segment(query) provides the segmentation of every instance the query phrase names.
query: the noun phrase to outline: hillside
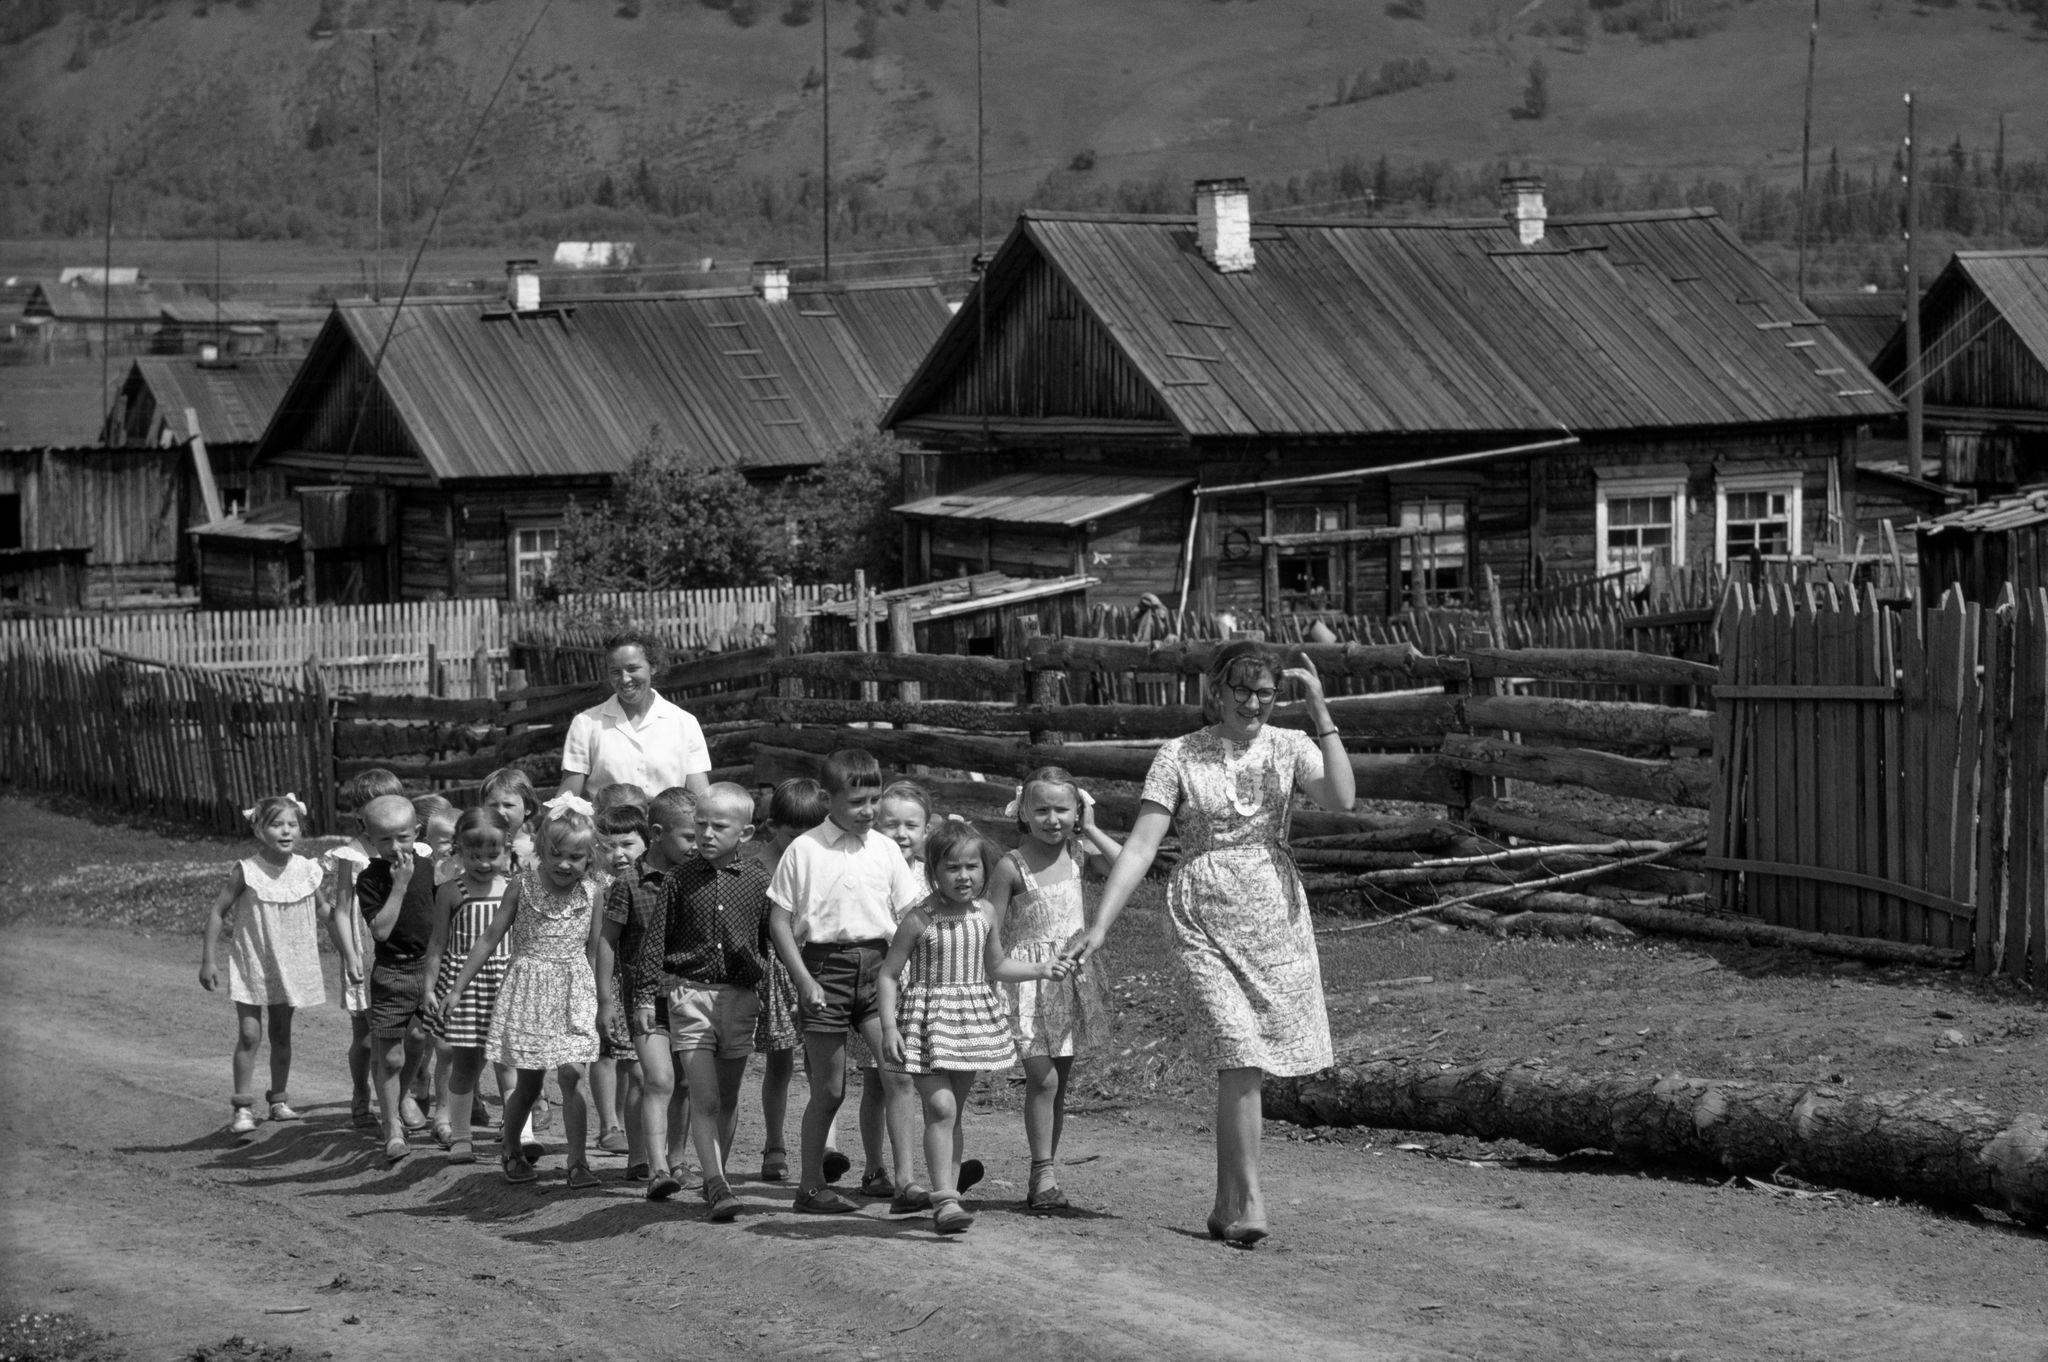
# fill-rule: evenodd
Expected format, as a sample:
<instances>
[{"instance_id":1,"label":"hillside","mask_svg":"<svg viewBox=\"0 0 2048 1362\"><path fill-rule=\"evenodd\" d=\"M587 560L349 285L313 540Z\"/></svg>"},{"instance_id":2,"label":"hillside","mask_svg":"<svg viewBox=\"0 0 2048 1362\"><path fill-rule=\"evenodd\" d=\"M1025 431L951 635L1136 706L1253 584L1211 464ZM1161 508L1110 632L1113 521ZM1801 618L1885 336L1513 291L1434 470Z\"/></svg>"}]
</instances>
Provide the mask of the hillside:
<instances>
[{"instance_id":1,"label":"hillside","mask_svg":"<svg viewBox=\"0 0 2048 1362\"><path fill-rule=\"evenodd\" d=\"M1249 174L1309 201L1362 197L1361 171L1384 160L1382 208L1442 209L1482 195L1501 164L1536 169L1592 200L1674 199L1739 185L1796 182L1806 25L1803 5L1769 0L991 0L984 11L989 192L996 222L1022 201L1175 207L1197 175ZM19 0L0 22L2 236L80 235L99 228L109 175L124 235L287 238L361 250L373 235L377 111L384 125L387 240L410 245L541 0L117 0ZM815 0L553 0L504 91L440 230L444 245L623 234L670 243L669 259L728 250L809 252L816 241L823 10ZM965 0L831 0L830 70L839 238L849 247L969 238L974 231L974 7ZM2009 164L2048 159L2048 33L2044 0L1991 0L1946 9L1872 0L1825 16L1814 134L1860 185L1889 162L1901 128L1900 91L1918 89L1923 146L1991 156L2002 113Z\"/></svg>"}]
</instances>

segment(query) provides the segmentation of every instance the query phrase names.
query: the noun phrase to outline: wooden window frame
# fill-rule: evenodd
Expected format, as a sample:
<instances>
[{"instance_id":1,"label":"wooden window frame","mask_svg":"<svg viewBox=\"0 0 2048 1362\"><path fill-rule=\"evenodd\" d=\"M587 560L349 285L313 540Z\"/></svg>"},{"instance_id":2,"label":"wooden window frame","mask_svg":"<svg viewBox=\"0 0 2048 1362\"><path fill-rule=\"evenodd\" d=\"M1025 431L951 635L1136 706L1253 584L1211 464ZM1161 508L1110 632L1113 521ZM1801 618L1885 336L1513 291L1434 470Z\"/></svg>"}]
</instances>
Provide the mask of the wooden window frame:
<instances>
[{"instance_id":1,"label":"wooden window frame","mask_svg":"<svg viewBox=\"0 0 2048 1362\"><path fill-rule=\"evenodd\" d=\"M1787 515L1788 525L1787 554L1797 558L1803 551L1803 477L1799 472L1780 469L1766 472L1717 474L1715 500L1715 561L1724 566L1728 563L1728 503L1730 493L1742 494L1760 492L1786 494L1788 498Z\"/></svg>"},{"instance_id":2,"label":"wooden window frame","mask_svg":"<svg viewBox=\"0 0 2048 1362\"><path fill-rule=\"evenodd\" d=\"M1470 601L1476 586L1477 546L1474 531L1478 498L1476 486L1412 484L1390 487L1387 524L1399 528L1403 523L1403 509L1410 505L1420 506L1425 514L1430 503L1459 507L1462 522L1457 531L1443 530L1436 537L1456 533L1463 541L1462 585L1453 593L1459 600L1425 584L1423 597L1430 607L1456 606ZM1388 547L1388 595L1391 614L1414 601L1413 583L1404 588L1401 581L1416 540L1393 540Z\"/></svg>"},{"instance_id":3,"label":"wooden window frame","mask_svg":"<svg viewBox=\"0 0 2048 1362\"><path fill-rule=\"evenodd\" d=\"M1596 575L1603 577L1621 570L1622 564L1610 557L1609 534L1609 501L1668 497L1671 501L1671 567L1685 567L1687 528L1689 509L1688 480L1684 475L1659 473L1642 475L1598 476L1596 480L1594 549Z\"/></svg>"},{"instance_id":4,"label":"wooden window frame","mask_svg":"<svg viewBox=\"0 0 2048 1362\"><path fill-rule=\"evenodd\" d=\"M545 557L549 571L539 580L544 581L551 577L553 568L558 560L561 547L559 538L562 526L560 521L530 520L512 520L507 522L507 578L509 598L515 600L533 600L536 596L522 589L521 562L524 556ZM551 532L556 536L554 547L550 550L529 555L523 555L520 545L520 535L527 532Z\"/></svg>"}]
</instances>

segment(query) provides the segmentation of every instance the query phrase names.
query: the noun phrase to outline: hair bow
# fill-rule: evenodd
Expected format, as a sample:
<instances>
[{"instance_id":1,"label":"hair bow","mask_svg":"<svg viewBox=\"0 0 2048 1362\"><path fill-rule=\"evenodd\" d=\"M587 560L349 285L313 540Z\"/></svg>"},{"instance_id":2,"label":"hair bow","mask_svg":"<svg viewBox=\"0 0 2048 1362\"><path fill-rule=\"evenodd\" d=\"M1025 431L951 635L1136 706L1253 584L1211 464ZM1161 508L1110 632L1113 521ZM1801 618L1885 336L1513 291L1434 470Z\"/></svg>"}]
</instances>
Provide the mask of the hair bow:
<instances>
[{"instance_id":1,"label":"hair bow","mask_svg":"<svg viewBox=\"0 0 2048 1362\"><path fill-rule=\"evenodd\" d=\"M594 817L594 808L591 802L578 795L563 790L541 805L547 812L547 818L551 819L567 813L579 814L587 818Z\"/></svg>"},{"instance_id":2,"label":"hair bow","mask_svg":"<svg viewBox=\"0 0 2048 1362\"><path fill-rule=\"evenodd\" d=\"M308 816L309 812L308 806L293 792L288 792L278 797L295 809L302 820ZM253 825L262 806L260 802L240 811L242 816Z\"/></svg>"},{"instance_id":3,"label":"hair bow","mask_svg":"<svg viewBox=\"0 0 2048 1362\"><path fill-rule=\"evenodd\" d=\"M956 822L965 824L971 821L959 813L948 813L944 815L944 821Z\"/></svg>"},{"instance_id":4,"label":"hair bow","mask_svg":"<svg viewBox=\"0 0 2048 1362\"><path fill-rule=\"evenodd\" d=\"M1001 816L1014 819L1019 816L1024 794L1024 786L1020 783L1016 788L1012 798L1003 809Z\"/></svg>"}]
</instances>

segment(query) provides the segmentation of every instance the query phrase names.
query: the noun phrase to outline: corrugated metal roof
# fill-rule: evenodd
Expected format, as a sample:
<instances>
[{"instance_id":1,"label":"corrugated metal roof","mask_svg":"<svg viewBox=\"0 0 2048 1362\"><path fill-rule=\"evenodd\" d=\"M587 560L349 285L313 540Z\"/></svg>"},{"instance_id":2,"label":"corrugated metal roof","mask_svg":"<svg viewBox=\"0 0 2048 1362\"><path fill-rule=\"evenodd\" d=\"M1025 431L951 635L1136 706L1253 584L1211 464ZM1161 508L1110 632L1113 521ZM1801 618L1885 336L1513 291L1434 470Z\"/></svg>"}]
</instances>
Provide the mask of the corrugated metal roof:
<instances>
[{"instance_id":1,"label":"corrugated metal roof","mask_svg":"<svg viewBox=\"0 0 2048 1362\"><path fill-rule=\"evenodd\" d=\"M1904 296L1902 291L1857 291L1853 292L1810 292L1805 295L1806 304L1866 365L1874 360L1900 325L1903 317Z\"/></svg>"},{"instance_id":2,"label":"corrugated metal roof","mask_svg":"<svg viewBox=\"0 0 2048 1362\"><path fill-rule=\"evenodd\" d=\"M1076 473L1017 473L993 479L955 493L929 497L893 508L902 515L1072 527L1141 505L1160 496L1192 486L1193 477Z\"/></svg>"},{"instance_id":3,"label":"corrugated metal roof","mask_svg":"<svg viewBox=\"0 0 2048 1362\"><path fill-rule=\"evenodd\" d=\"M1958 510L1923 522L1917 528L1923 535L1952 530L1980 533L1992 533L2048 523L2048 488L2040 488Z\"/></svg>"},{"instance_id":4,"label":"corrugated metal roof","mask_svg":"<svg viewBox=\"0 0 2048 1362\"><path fill-rule=\"evenodd\" d=\"M1920 311L1924 344L1933 344L1932 330L1958 302L1957 294L1972 288L1993 306L2038 363L2048 368L2048 249L1999 251L1957 251L1923 295ZM1890 382L1902 374L1905 366L1903 326L1899 326L1872 361L1873 370ZM1971 321L1971 330L1982 324Z\"/></svg>"},{"instance_id":5,"label":"corrugated metal roof","mask_svg":"<svg viewBox=\"0 0 2048 1362\"><path fill-rule=\"evenodd\" d=\"M538 312L514 316L499 302L431 301L406 304L385 354L380 381L436 478L444 480L617 473L648 442L651 431L706 466L752 469L811 465L874 424L949 315L937 286L923 282L794 291L786 302L769 304L752 291L551 301ZM391 305L339 304L329 321L362 356L375 355L392 320ZM308 362L341 354L324 332Z\"/></svg>"},{"instance_id":6,"label":"corrugated metal roof","mask_svg":"<svg viewBox=\"0 0 2048 1362\"><path fill-rule=\"evenodd\" d=\"M234 302L216 302L203 298L188 298L166 301L160 310L164 319L183 325L199 326L222 325L276 325L281 321L275 312L253 304Z\"/></svg>"},{"instance_id":7,"label":"corrugated metal roof","mask_svg":"<svg viewBox=\"0 0 2048 1362\"><path fill-rule=\"evenodd\" d=\"M1027 212L1001 252L1037 251L1054 264L1189 435L1341 435L1623 429L1862 419L1891 414L1897 406L1849 349L1760 267L1709 209L1550 220L1543 242L1524 249L1506 222L1260 222L1254 226L1255 267L1221 274L1199 257L1192 220ZM974 296L884 422L910 418L954 367L973 361ZM988 275L992 291L1017 274L999 259ZM1189 365L1190 336L1214 348Z\"/></svg>"},{"instance_id":8,"label":"corrugated metal roof","mask_svg":"<svg viewBox=\"0 0 2048 1362\"><path fill-rule=\"evenodd\" d=\"M183 440L191 437L184 413L189 409L196 413L199 433L210 443L253 443L259 439L297 372L300 361L293 358L263 357L242 359L229 364L203 364L190 357L147 357L134 361L135 373L152 394L161 420Z\"/></svg>"},{"instance_id":9,"label":"corrugated metal roof","mask_svg":"<svg viewBox=\"0 0 2048 1362\"><path fill-rule=\"evenodd\" d=\"M159 321L165 303L178 295L160 293L147 285L116 284L109 290L81 280L66 284L52 279L37 282L23 306L23 316L46 315L63 322L97 322L103 320L132 324Z\"/></svg>"}]
</instances>

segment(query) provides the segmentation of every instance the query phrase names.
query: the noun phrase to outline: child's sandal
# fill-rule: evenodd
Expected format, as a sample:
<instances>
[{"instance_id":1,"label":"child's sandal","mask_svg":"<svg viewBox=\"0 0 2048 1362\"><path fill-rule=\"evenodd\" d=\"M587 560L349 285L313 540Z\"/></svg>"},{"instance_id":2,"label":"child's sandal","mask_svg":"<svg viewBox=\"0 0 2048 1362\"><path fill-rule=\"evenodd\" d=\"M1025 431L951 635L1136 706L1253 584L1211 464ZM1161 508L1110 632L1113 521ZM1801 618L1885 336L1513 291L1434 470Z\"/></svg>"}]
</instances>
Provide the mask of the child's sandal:
<instances>
[{"instance_id":1,"label":"child's sandal","mask_svg":"<svg viewBox=\"0 0 2048 1362\"><path fill-rule=\"evenodd\" d=\"M975 1216L964 1209L956 1196L948 1195L933 1201L933 1218L935 1231L942 1235L962 1234L973 1225Z\"/></svg>"},{"instance_id":2,"label":"child's sandal","mask_svg":"<svg viewBox=\"0 0 2048 1362\"><path fill-rule=\"evenodd\" d=\"M450 1142L447 1147L447 1163L452 1165L463 1164L473 1164L476 1160L472 1141L467 1139L458 1139Z\"/></svg>"},{"instance_id":3,"label":"child's sandal","mask_svg":"<svg viewBox=\"0 0 2048 1362\"><path fill-rule=\"evenodd\" d=\"M529 1183L535 1181L538 1175L532 1165L524 1159L508 1155L501 1158L502 1175L505 1181L512 1184Z\"/></svg>"},{"instance_id":4,"label":"child's sandal","mask_svg":"<svg viewBox=\"0 0 2048 1362\"><path fill-rule=\"evenodd\" d=\"M601 1181L586 1163L578 1162L569 1168L567 1174L567 1186L573 1189L586 1189L602 1186Z\"/></svg>"},{"instance_id":5,"label":"child's sandal","mask_svg":"<svg viewBox=\"0 0 2048 1362\"><path fill-rule=\"evenodd\" d=\"M1027 1208L1034 1211L1052 1211L1068 1209L1071 1204L1058 1182L1054 1165L1048 1161L1032 1166L1026 1204Z\"/></svg>"},{"instance_id":6,"label":"child's sandal","mask_svg":"<svg viewBox=\"0 0 2048 1362\"><path fill-rule=\"evenodd\" d=\"M435 1141L442 1149L449 1149L454 1141L452 1126L444 1122L433 1125L432 1134Z\"/></svg>"}]
</instances>

